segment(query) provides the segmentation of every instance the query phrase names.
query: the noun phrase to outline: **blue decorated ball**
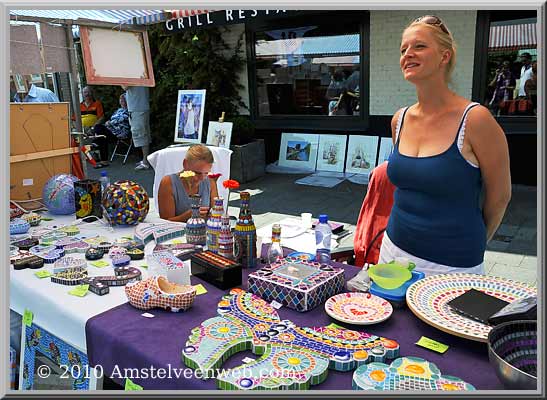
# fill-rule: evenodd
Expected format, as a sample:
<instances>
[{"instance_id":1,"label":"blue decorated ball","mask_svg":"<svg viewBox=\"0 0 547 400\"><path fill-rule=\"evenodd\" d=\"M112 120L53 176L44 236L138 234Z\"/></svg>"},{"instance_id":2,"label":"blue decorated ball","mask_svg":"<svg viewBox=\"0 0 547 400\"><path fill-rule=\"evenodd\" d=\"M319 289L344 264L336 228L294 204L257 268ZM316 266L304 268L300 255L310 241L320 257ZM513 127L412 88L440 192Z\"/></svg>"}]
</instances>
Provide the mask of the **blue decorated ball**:
<instances>
[{"instance_id":1,"label":"blue decorated ball","mask_svg":"<svg viewBox=\"0 0 547 400\"><path fill-rule=\"evenodd\" d=\"M103 195L102 201L106 216L111 223L119 225L135 225L144 220L148 214L149 208L149 197L145 189L136 182L128 180L122 180L109 185L106 189Z\"/></svg>"},{"instance_id":2,"label":"blue decorated ball","mask_svg":"<svg viewBox=\"0 0 547 400\"><path fill-rule=\"evenodd\" d=\"M42 195L43 201L51 214L66 215L75 214L74 187L74 182L79 180L76 176L68 174L59 174L50 178L44 185Z\"/></svg>"}]
</instances>

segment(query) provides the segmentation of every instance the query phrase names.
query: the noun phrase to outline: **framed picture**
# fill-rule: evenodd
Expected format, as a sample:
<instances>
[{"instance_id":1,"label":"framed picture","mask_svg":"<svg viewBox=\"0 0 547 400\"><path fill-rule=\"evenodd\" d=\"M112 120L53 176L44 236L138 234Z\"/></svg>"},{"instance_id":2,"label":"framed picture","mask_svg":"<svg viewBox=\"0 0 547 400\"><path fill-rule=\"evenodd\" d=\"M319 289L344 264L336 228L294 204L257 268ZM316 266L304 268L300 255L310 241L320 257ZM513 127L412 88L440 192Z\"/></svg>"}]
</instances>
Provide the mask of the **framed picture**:
<instances>
[{"instance_id":1,"label":"framed picture","mask_svg":"<svg viewBox=\"0 0 547 400\"><path fill-rule=\"evenodd\" d=\"M13 78L17 92L18 93L27 93L28 91L28 85L26 81L21 74L14 74Z\"/></svg>"},{"instance_id":2,"label":"framed picture","mask_svg":"<svg viewBox=\"0 0 547 400\"><path fill-rule=\"evenodd\" d=\"M230 147L231 137L233 126L233 122L222 122L210 121L209 123L206 144L214 146L228 148Z\"/></svg>"},{"instance_id":3,"label":"framed picture","mask_svg":"<svg viewBox=\"0 0 547 400\"><path fill-rule=\"evenodd\" d=\"M87 84L98 85L114 85L155 87L155 82L152 62L147 31L131 31L124 29L98 28L94 27L80 26L79 29Z\"/></svg>"},{"instance_id":4,"label":"framed picture","mask_svg":"<svg viewBox=\"0 0 547 400\"><path fill-rule=\"evenodd\" d=\"M344 172L344 164L346 149L347 135L320 135L316 170L320 171Z\"/></svg>"},{"instance_id":5,"label":"framed picture","mask_svg":"<svg viewBox=\"0 0 547 400\"><path fill-rule=\"evenodd\" d=\"M190 142L201 143L205 101L206 90L179 90L178 95L176 125L174 142Z\"/></svg>"},{"instance_id":6,"label":"framed picture","mask_svg":"<svg viewBox=\"0 0 547 400\"><path fill-rule=\"evenodd\" d=\"M379 137L375 136L355 135L350 135L349 138L347 159L346 160L346 173L364 174L368 175L375 166L377 156Z\"/></svg>"},{"instance_id":7,"label":"framed picture","mask_svg":"<svg viewBox=\"0 0 547 400\"><path fill-rule=\"evenodd\" d=\"M30 77L30 82L33 83L41 83L43 82L42 75L40 74L31 74Z\"/></svg>"},{"instance_id":8,"label":"framed picture","mask_svg":"<svg viewBox=\"0 0 547 400\"><path fill-rule=\"evenodd\" d=\"M279 160L279 166L301 169L311 171L315 171L319 139L319 134L282 133Z\"/></svg>"},{"instance_id":9,"label":"framed picture","mask_svg":"<svg viewBox=\"0 0 547 400\"><path fill-rule=\"evenodd\" d=\"M394 147L393 145L393 141L391 137L383 137L380 141L380 146L377 165L379 165L388 160L392 152Z\"/></svg>"}]
</instances>

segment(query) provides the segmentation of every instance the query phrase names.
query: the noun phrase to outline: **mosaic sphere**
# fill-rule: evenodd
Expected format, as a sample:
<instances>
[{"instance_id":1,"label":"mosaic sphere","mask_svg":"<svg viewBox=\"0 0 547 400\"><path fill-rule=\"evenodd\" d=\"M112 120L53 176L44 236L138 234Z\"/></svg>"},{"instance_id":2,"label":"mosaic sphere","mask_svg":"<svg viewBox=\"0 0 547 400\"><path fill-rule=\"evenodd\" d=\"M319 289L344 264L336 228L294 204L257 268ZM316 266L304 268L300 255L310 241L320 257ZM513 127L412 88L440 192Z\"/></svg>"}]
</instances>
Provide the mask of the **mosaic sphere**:
<instances>
[{"instance_id":1,"label":"mosaic sphere","mask_svg":"<svg viewBox=\"0 0 547 400\"><path fill-rule=\"evenodd\" d=\"M74 182L79 180L76 176L68 174L59 174L50 178L43 187L42 195L43 201L50 213L60 215L67 215L76 213L75 207Z\"/></svg>"},{"instance_id":2,"label":"mosaic sphere","mask_svg":"<svg viewBox=\"0 0 547 400\"><path fill-rule=\"evenodd\" d=\"M129 180L117 181L107 187L103 195L102 200L103 205L107 219L109 219L111 223L119 225L135 225L144 220L148 214L149 208L149 197L145 189L137 183Z\"/></svg>"}]
</instances>

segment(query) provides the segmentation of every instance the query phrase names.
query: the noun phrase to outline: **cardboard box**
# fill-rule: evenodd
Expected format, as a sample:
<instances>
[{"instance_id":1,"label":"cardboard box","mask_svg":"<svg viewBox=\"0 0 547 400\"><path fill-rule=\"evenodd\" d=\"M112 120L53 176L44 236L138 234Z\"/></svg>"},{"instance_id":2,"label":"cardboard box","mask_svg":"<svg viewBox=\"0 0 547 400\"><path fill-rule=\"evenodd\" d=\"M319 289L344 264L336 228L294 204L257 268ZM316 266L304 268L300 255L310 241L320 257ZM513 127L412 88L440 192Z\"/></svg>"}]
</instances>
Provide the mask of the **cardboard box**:
<instances>
[{"instance_id":1,"label":"cardboard box","mask_svg":"<svg viewBox=\"0 0 547 400\"><path fill-rule=\"evenodd\" d=\"M283 305L301 312L310 310L321 304L330 297L343 291L345 283L344 270L340 268L336 268L329 265L315 262L310 262L295 258L284 258L248 275L248 291L257 295L270 302L274 300Z\"/></svg>"},{"instance_id":2,"label":"cardboard box","mask_svg":"<svg viewBox=\"0 0 547 400\"><path fill-rule=\"evenodd\" d=\"M63 173L67 174L71 173L71 155L79 151L78 147L70 147L69 116L69 103L10 103L10 199L15 200L25 200L41 198L43 187L47 180L54 175Z\"/></svg>"}]
</instances>

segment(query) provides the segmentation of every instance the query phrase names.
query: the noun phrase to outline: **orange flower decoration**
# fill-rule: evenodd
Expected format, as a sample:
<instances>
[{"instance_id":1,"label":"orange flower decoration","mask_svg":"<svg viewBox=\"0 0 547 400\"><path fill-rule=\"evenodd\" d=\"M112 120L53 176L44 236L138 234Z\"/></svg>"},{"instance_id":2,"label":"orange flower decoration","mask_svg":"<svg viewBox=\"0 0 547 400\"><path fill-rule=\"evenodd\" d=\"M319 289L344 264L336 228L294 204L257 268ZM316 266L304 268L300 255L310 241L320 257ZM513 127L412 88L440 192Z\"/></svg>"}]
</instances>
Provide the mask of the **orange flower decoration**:
<instances>
[{"instance_id":1,"label":"orange flower decoration","mask_svg":"<svg viewBox=\"0 0 547 400\"><path fill-rule=\"evenodd\" d=\"M223 183L224 188L229 189L238 189L240 185L238 181L234 180L225 180Z\"/></svg>"}]
</instances>

